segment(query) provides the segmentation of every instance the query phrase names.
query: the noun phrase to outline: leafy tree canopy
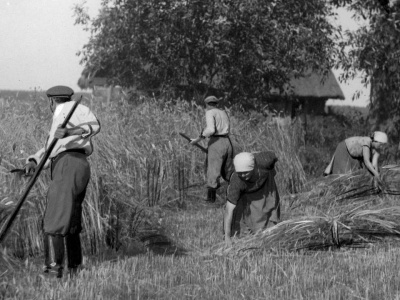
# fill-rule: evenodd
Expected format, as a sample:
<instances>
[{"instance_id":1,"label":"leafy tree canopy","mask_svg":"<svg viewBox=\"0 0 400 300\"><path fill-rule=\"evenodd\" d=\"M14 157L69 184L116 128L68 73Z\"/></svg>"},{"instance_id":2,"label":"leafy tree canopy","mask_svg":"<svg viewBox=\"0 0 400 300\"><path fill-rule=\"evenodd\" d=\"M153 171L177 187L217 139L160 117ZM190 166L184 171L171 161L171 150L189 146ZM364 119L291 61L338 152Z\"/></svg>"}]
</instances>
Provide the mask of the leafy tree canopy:
<instances>
[{"instance_id":1,"label":"leafy tree canopy","mask_svg":"<svg viewBox=\"0 0 400 300\"><path fill-rule=\"evenodd\" d=\"M365 20L365 25L361 27L356 31L347 33L348 40L342 45L343 47L350 46L350 50L346 59L342 59L339 63L344 71L342 78L345 79L353 78L356 73L361 71L364 83L371 86L370 102L371 106L371 117L374 129L381 129L387 131L393 135L398 135L400 132L400 1L396 0L364 0L360 1L352 0L334 0L332 3L339 6L347 6L350 10L354 12L354 17Z\"/></svg>"},{"instance_id":2,"label":"leafy tree canopy","mask_svg":"<svg viewBox=\"0 0 400 300\"><path fill-rule=\"evenodd\" d=\"M291 76L298 76L310 69L327 71L334 65L336 60L343 56L343 48L337 47L341 28L335 28L326 18L333 16L332 5L342 4L321 0L216 0L212 1L196 0L103 0L101 13L95 19L90 19L83 6L76 6L76 23L84 26L91 33L91 37L80 53L84 65L91 70L108 69L111 82L127 87L136 86L141 89L168 88L184 84L195 86L199 83L221 89L234 98L250 99L264 97L272 87L281 89Z\"/></svg>"}]
</instances>

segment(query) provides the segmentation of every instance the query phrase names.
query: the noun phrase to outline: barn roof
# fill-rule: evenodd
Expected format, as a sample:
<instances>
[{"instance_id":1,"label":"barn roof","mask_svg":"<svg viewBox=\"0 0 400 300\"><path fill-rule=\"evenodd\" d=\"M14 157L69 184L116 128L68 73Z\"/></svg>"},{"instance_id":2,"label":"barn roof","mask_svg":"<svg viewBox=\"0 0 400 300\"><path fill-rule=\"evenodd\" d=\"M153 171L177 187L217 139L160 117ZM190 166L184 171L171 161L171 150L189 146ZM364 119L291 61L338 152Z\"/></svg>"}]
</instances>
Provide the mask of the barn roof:
<instances>
[{"instance_id":1,"label":"barn roof","mask_svg":"<svg viewBox=\"0 0 400 300\"><path fill-rule=\"evenodd\" d=\"M283 95L280 95L278 90L271 91L271 94L276 97L285 96L293 96L299 98L312 98L324 100L331 99L345 100L345 97L336 78L331 70L329 70L325 77L321 74L316 72L310 71L301 77L296 78L292 78L289 85L284 89Z\"/></svg>"},{"instance_id":2,"label":"barn roof","mask_svg":"<svg viewBox=\"0 0 400 300\"><path fill-rule=\"evenodd\" d=\"M315 71L309 71L303 76L294 79L294 76L281 94L278 89L272 89L270 92L271 97L276 98L291 96L298 98L311 98L323 100L333 99L344 100L345 98L340 86L331 69L329 70L325 76ZM107 84L107 78L99 75L104 75L96 73L96 75L88 80L87 76L84 78L85 69L81 77L78 82L78 84L82 89L99 85L101 86ZM214 79L217 83L221 78Z\"/></svg>"}]
</instances>

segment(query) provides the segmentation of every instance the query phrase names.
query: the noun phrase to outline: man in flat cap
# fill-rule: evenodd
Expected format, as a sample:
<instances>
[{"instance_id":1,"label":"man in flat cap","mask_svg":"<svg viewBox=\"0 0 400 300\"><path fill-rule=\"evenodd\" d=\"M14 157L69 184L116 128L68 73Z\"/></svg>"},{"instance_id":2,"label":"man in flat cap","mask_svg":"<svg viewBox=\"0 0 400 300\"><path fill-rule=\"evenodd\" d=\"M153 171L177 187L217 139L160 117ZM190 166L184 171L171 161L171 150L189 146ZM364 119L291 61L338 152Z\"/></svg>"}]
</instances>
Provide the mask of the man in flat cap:
<instances>
[{"instance_id":1,"label":"man in flat cap","mask_svg":"<svg viewBox=\"0 0 400 300\"><path fill-rule=\"evenodd\" d=\"M242 152L235 156L234 161L234 165L235 171L232 176L227 189L227 201L225 210L224 225L225 242L230 245L232 236L241 234L254 233L258 231L274 225L278 223L280 219L280 203L279 196L275 180L276 171L275 166L277 159L274 153L270 151L256 153Z\"/></svg>"},{"instance_id":2,"label":"man in flat cap","mask_svg":"<svg viewBox=\"0 0 400 300\"><path fill-rule=\"evenodd\" d=\"M191 139L191 144L197 143L203 139L209 138L207 158L207 196L206 201L213 204L216 200L216 192L220 185L220 178L222 177L225 181L229 181L230 177L233 172L233 163L234 151L231 140L229 136L230 130L230 123L227 113L223 110L218 108L217 105L220 99L219 99L214 96L210 96L204 99L206 106L206 127L202 132L199 137L195 139Z\"/></svg>"},{"instance_id":3,"label":"man in flat cap","mask_svg":"<svg viewBox=\"0 0 400 300\"><path fill-rule=\"evenodd\" d=\"M88 107L79 104L65 128L61 128L61 125L75 103L71 99L74 92L71 88L64 86L56 86L49 89L46 93L50 103L50 108L53 114L53 122L45 146L36 153L26 158L25 173L31 173L40 162L47 149L54 139L58 140L43 168L51 168L51 179L47 195L47 203L43 221L45 260L44 273L54 274L58 279L63 276L64 260L64 250L66 245L67 253L68 267L71 276L77 272L79 266L82 262L82 254L80 238L82 211L82 206L90 176L90 168L87 158L93 151L91 138L100 131L100 124L95 116Z\"/></svg>"}]
</instances>

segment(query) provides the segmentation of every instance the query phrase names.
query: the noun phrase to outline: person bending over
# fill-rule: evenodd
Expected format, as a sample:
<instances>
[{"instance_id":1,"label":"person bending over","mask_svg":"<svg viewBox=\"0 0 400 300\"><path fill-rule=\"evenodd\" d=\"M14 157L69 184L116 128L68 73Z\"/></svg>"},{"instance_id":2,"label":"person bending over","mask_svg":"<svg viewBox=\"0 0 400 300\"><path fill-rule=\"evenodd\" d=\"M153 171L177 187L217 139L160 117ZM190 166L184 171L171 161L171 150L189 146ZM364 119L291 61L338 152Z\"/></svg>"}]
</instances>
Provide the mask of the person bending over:
<instances>
[{"instance_id":1,"label":"person bending over","mask_svg":"<svg viewBox=\"0 0 400 300\"><path fill-rule=\"evenodd\" d=\"M236 155L233 162L235 171L232 176L227 189L227 200L225 209L224 226L225 241L228 245L231 244L231 236L236 235L256 232L277 224L280 220L280 199L275 180L276 171L275 164L278 160L273 152L266 151L253 154L247 152L243 152Z\"/></svg>"}]
</instances>

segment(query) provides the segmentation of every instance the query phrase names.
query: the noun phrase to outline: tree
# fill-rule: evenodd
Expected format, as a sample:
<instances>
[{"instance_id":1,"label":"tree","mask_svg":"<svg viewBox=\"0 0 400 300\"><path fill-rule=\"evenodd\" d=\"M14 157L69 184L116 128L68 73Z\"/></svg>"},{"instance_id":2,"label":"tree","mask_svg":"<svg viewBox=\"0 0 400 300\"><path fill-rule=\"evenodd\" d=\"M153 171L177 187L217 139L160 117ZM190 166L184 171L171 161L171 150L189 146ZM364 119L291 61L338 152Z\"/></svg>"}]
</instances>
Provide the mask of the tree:
<instances>
[{"instance_id":1,"label":"tree","mask_svg":"<svg viewBox=\"0 0 400 300\"><path fill-rule=\"evenodd\" d=\"M328 71L334 64L336 59L343 55L336 41L340 31L327 21L327 16L333 15L332 8L326 0L247 0L243 1L219 0L210 1L192 0L167 1L157 0L103 0L101 13L95 19L90 19L81 5L76 7L76 23L83 25L91 32L91 38L81 51L82 62L88 69L110 69L110 82L127 87L134 85L141 89L165 89L184 84L195 87L200 83L224 90L234 99L259 99L268 94L271 88L283 88L290 77L300 76L307 70Z\"/></svg>"},{"instance_id":2,"label":"tree","mask_svg":"<svg viewBox=\"0 0 400 300\"><path fill-rule=\"evenodd\" d=\"M372 122L372 130L380 129L397 136L400 132L400 1L374 0L367 0L359 1L345 0L343 1L332 1L334 5L348 6L348 8L354 12L354 18L362 18L368 21L366 25L361 27L354 33L349 32L347 41L342 45L351 47L347 59L339 62L341 66L345 71L342 77L344 79L352 78L357 71L361 71L363 75L363 79L366 85L370 84L371 89L370 98L370 118Z\"/></svg>"}]
</instances>

